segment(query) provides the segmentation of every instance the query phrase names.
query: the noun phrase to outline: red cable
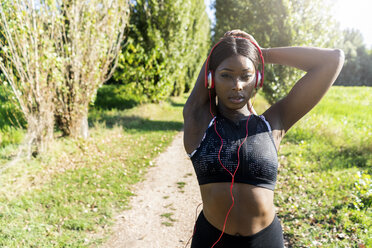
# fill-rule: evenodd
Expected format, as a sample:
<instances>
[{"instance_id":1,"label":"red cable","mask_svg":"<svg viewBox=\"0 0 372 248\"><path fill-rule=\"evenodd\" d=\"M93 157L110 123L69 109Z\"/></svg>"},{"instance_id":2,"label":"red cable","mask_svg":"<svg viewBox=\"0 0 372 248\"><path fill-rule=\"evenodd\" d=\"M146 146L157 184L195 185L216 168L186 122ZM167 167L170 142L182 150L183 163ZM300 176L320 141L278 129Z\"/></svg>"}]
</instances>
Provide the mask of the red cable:
<instances>
[{"instance_id":1,"label":"red cable","mask_svg":"<svg viewBox=\"0 0 372 248\"><path fill-rule=\"evenodd\" d=\"M246 122L246 135L242 143L239 145L237 153L238 159L238 163L233 175L225 166L224 166L220 158L220 154L222 149L223 144L223 140L216 128L216 120L214 123L214 128L216 133L219 137L221 141L221 145L219 150L218 157L219 161L221 165L232 177L232 181L230 187L230 193L232 201L232 203L226 215L223 227L221 234L218 239L212 246L211 248L212 248L219 242L223 235L225 230L228 217L232 208L233 208L234 204L234 198L232 190L233 190L233 187L235 175L239 167L240 163L240 158L239 154L241 146L243 145L246 140L248 136L248 122L251 116L251 114L250 114Z\"/></svg>"}]
</instances>

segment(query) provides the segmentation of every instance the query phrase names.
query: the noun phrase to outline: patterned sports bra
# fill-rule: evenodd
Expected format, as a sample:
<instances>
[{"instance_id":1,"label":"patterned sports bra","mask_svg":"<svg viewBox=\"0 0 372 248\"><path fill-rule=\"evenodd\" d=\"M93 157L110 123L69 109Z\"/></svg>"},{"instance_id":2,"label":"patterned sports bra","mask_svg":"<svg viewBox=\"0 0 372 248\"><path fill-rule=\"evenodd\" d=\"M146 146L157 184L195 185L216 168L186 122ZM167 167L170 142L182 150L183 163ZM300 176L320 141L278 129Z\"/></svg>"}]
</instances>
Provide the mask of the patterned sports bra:
<instances>
[{"instance_id":1,"label":"patterned sports bra","mask_svg":"<svg viewBox=\"0 0 372 248\"><path fill-rule=\"evenodd\" d=\"M222 182L231 182L232 178L230 174L221 166L218 157L221 141L214 129L214 122L216 122L216 128L223 140L223 146L220 153L220 159L224 166L233 174L237 166L238 162L237 149L246 136L246 123L247 119L243 119L237 124L221 115L217 115L211 122L199 146L194 152L189 155L193 164L198 179L199 185ZM248 125L248 137L240 149L240 164L235 176L234 182L250 184L256 186L274 190L277 177L278 162L277 153L270 126L263 116L252 115L249 120Z\"/></svg>"}]
</instances>

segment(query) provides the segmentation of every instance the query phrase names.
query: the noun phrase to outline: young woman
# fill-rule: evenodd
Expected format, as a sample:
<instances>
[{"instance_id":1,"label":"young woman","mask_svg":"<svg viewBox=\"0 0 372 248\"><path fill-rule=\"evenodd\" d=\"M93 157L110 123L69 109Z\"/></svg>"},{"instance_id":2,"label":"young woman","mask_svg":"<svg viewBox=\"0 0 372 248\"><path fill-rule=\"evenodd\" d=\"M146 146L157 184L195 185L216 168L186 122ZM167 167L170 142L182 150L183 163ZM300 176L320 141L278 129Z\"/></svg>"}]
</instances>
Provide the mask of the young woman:
<instances>
[{"instance_id":1,"label":"young woman","mask_svg":"<svg viewBox=\"0 0 372 248\"><path fill-rule=\"evenodd\" d=\"M200 187L203 209L197 220L191 244L192 248L226 247L230 248L239 247L259 247L270 248L283 247L283 234L281 225L276 215L273 200L278 166L277 151L281 141L288 129L316 105L336 79L342 67L344 59L343 51L336 49L327 49L308 47L287 47L260 49L253 37L241 30L233 30L226 33L212 50L201 70L193 90L184 107L184 146L192 161ZM287 96L275 103L260 116L255 115L251 101L252 96L261 83L263 62L294 67L307 72L294 86ZM210 90L205 81L208 73L214 83L209 82Z\"/></svg>"}]
</instances>

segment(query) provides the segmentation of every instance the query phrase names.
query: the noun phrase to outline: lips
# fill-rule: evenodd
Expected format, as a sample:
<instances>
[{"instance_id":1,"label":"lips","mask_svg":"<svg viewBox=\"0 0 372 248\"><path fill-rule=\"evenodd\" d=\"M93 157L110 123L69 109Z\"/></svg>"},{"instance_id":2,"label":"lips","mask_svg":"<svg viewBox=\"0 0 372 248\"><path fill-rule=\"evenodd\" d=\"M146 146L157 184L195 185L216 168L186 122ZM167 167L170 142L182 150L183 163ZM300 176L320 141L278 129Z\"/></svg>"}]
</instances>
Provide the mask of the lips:
<instances>
[{"instance_id":1,"label":"lips","mask_svg":"<svg viewBox=\"0 0 372 248\"><path fill-rule=\"evenodd\" d=\"M229 101L235 104L237 104L241 103L245 100L244 96L240 95L238 95L234 96L228 97Z\"/></svg>"}]
</instances>

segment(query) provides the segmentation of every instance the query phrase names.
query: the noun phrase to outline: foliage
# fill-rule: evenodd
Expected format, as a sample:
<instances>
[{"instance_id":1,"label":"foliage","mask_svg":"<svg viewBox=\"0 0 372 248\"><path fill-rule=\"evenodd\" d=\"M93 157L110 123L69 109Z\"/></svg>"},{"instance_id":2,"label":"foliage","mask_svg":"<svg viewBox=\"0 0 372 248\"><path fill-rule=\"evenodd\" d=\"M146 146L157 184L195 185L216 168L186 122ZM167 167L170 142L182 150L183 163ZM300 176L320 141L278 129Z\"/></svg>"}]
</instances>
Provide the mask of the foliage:
<instances>
[{"instance_id":1,"label":"foliage","mask_svg":"<svg viewBox=\"0 0 372 248\"><path fill-rule=\"evenodd\" d=\"M197 75L205 57L209 46L210 24L205 11L205 6L203 0L163 0L161 1L136 1L132 4L130 22L126 44L121 53L117 70L114 74L113 80L109 81L110 84L122 84L127 93L143 102L150 101L154 102L165 99L171 94L178 95L190 89L192 84L196 81Z\"/></svg>"},{"instance_id":2,"label":"foliage","mask_svg":"<svg viewBox=\"0 0 372 248\"><path fill-rule=\"evenodd\" d=\"M371 235L372 225L372 208L367 206L370 200L371 185L369 179L372 172L372 150L371 127L372 117L370 96L372 92L370 88L364 87L332 87L328 93L314 109L289 130L282 142L279 153L280 163L276 200L276 204L279 208L278 212L284 227L284 232L294 247L317 247L322 246L333 247L370 247L372 243ZM359 172L361 177L356 176Z\"/></svg>"},{"instance_id":3,"label":"foliage","mask_svg":"<svg viewBox=\"0 0 372 248\"><path fill-rule=\"evenodd\" d=\"M330 1L326 0L303 0L293 1L285 0L265 1L261 0L247 1L225 0L216 0L215 6L216 10L216 21L214 41L218 40L226 31L233 29L241 29L253 35L261 47L298 46L333 46L340 35L336 24L332 18L329 11L330 7ZM299 78L304 73L294 69L282 66L274 66L270 65L265 67L265 82L263 90L266 98L270 103L274 102L285 96Z\"/></svg>"},{"instance_id":4,"label":"foliage","mask_svg":"<svg viewBox=\"0 0 372 248\"><path fill-rule=\"evenodd\" d=\"M343 31L343 38L340 42L340 48L344 49L345 57L345 64L338 78L335 83L336 85L355 86L372 86L372 51L368 51L365 46L362 35L359 30L353 29L347 29Z\"/></svg>"},{"instance_id":5,"label":"foliage","mask_svg":"<svg viewBox=\"0 0 372 248\"><path fill-rule=\"evenodd\" d=\"M10 126L6 126L5 128L0 129L0 146L1 148L4 147L11 145L18 145L23 141L24 137L24 130L19 128L15 128Z\"/></svg>"},{"instance_id":6,"label":"foliage","mask_svg":"<svg viewBox=\"0 0 372 248\"><path fill-rule=\"evenodd\" d=\"M23 130L26 126L26 122L22 113L11 91L8 86L4 85L0 85L0 143L0 147L4 147L13 144L20 144L24 137L24 132ZM1 80L1 74L0 77Z\"/></svg>"},{"instance_id":7,"label":"foliage","mask_svg":"<svg viewBox=\"0 0 372 248\"><path fill-rule=\"evenodd\" d=\"M18 103L15 99L9 86L5 85L0 85L0 130L11 126L19 128L24 128L26 127L26 123L24 119L22 112L19 107ZM0 75L0 79L1 81L1 77Z\"/></svg>"},{"instance_id":8,"label":"foliage","mask_svg":"<svg viewBox=\"0 0 372 248\"><path fill-rule=\"evenodd\" d=\"M115 109L119 109L121 110L131 108L137 105L144 100L141 96L141 94L131 94L130 89L125 85L104 85L98 89L97 93L97 97L94 103L94 107L98 109L109 109L107 110Z\"/></svg>"},{"instance_id":9,"label":"foliage","mask_svg":"<svg viewBox=\"0 0 372 248\"><path fill-rule=\"evenodd\" d=\"M89 115L91 126L91 135L87 140L66 138L54 140L50 152L36 158L19 162L14 166L0 173L0 247L96 247L103 242L102 236L108 236L110 232L108 226L113 224L115 215L128 207L129 198L132 194L131 186L142 179L148 167L152 165L152 160L170 144L175 133L182 129L182 108L186 99L182 97L160 104L147 104L128 110L120 111L114 110L110 111L92 110ZM15 152L6 148L0 150L0 157L4 162L4 157Z\"/></svg>"}]
</instances>

